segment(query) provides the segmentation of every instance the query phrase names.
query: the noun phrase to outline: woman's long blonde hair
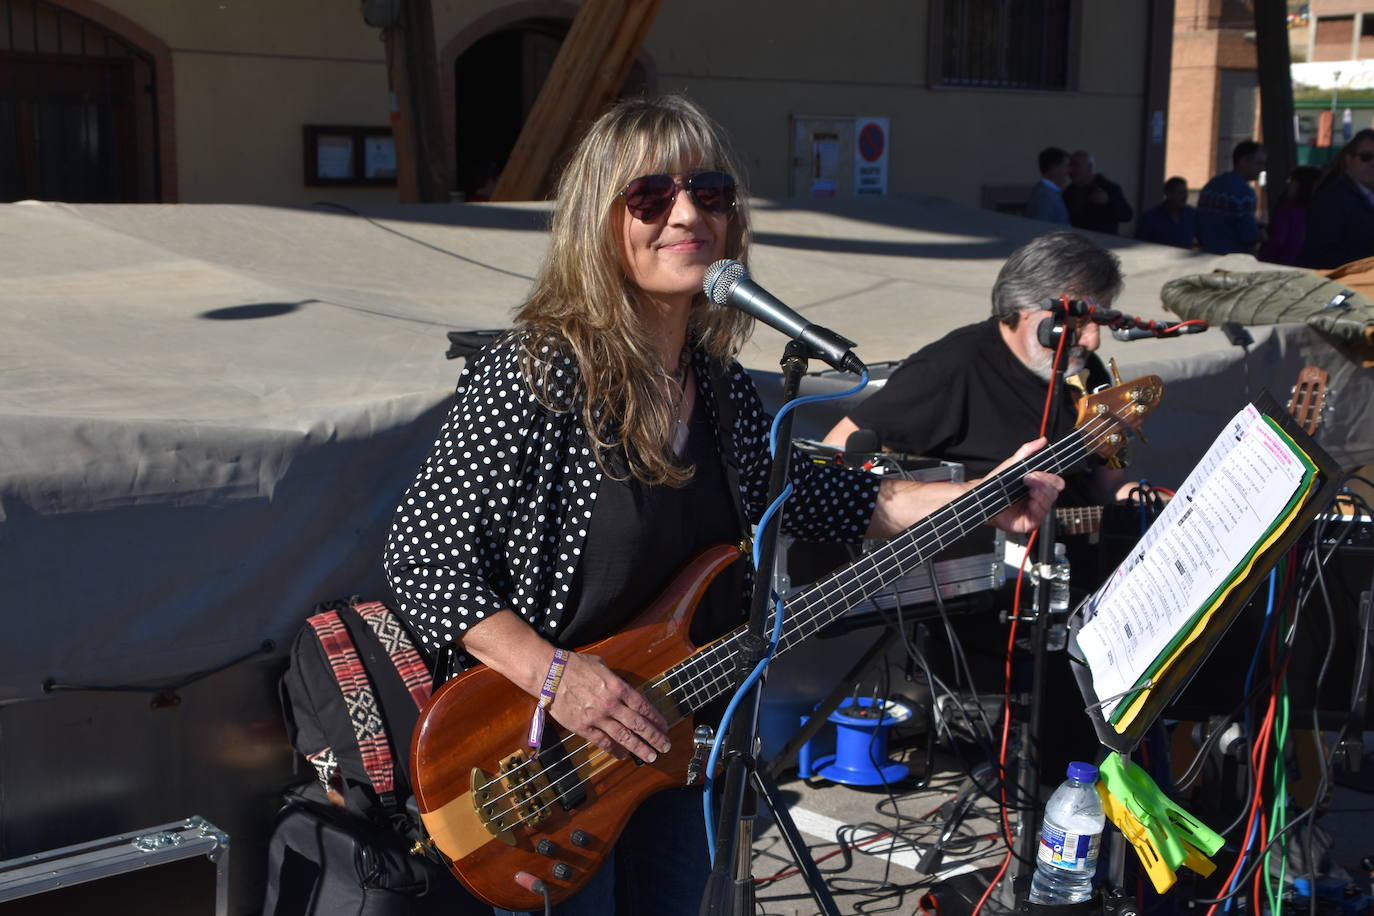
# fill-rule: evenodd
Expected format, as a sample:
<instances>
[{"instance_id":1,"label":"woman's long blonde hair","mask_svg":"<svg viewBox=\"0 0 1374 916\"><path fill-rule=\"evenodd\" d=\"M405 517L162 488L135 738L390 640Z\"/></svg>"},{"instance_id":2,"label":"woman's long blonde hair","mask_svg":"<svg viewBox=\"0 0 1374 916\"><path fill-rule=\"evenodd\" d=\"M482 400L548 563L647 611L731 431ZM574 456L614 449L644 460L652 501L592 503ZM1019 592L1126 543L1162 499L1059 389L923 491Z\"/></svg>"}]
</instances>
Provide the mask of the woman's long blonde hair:
<instances>
[{"instance_id":1,"label":"woman's long blonde hair","mask_svg":"<svg viewBox=\"0 0 1374 916\"><path fill-rule=\"evenodd\" d=\"M560 178L552 219L550 250L529 297L516 313L517 323L528 333L521 367L534 392L551 410L577 409L599 461L608 450L623 446L628 474L645 483L681 486L693 471L676 463L667 444L677 415L679 390L664 377L653 341L641 319L634 286L625 274L619 239L624 210L619 193L637 175L718 169L735 177L739 202L728 218L724 257L747 262L748 214L741 174L719 127L690 101L676 96L621 101L599 118L578 144ZM715 306L700 292L693 301L688 341L721 363L735 357L750 332L753 320L737 310ZM579 391L570 403L557 398L556 366L540 352L562 352L576 359Z\"/></svg>"}]
</instances>

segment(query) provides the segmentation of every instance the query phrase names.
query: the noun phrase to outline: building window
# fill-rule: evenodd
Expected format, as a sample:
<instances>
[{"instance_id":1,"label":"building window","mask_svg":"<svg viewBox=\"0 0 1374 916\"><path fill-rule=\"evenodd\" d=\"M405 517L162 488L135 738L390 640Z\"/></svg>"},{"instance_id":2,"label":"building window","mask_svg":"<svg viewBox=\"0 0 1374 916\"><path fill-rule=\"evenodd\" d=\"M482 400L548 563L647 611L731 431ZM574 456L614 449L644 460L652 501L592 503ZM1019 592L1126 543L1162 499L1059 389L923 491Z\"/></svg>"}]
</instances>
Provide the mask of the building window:
<instances>
[{"instance_id":1,"label":"building window","mask_svg":"<svg viewBox=\"0 0 1374 916\"><path fill-rule=\"evenodd\" d=\"M934 86L1055 90L1076 89L1076 49L1078 0L931 0L929 83Z\"/></svg>"}]
</instances>

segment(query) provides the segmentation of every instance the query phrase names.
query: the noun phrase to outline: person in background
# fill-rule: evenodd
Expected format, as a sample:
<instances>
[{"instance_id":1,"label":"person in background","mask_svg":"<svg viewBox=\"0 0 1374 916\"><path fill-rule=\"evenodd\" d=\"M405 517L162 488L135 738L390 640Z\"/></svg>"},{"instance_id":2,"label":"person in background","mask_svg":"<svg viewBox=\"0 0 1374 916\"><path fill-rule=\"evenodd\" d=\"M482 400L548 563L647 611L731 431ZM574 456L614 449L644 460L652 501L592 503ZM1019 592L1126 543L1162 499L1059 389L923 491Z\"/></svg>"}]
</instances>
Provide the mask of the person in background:
<instances>
[{"instance_id":1,"label":"person in background","mask_svg":"<svg viewBox=\"0 0 1374 916\"><path fill-rule=\"evenodd\" d=\"M1198 197L1198 236L1201 249L1212 254L1253 253L1260 241L1261 229L1256 217L1257 198L1252 184L1264 170L1267 156L1263 146L1252 140L1245 140L1236 145L1232 153L1232 170L1214 176L1204 186Z\"/></svg>"},{"instance_id":2,"label":"person in background","mask_svg":"<svg viewBox=\"0 0 1374 916\"><path fill-rule=\"evenodd\" d=\"M1047 147L1038 154L1038 163L1041 179L1029 194L1023 213L1027 217L1066 226L1070 224L1069 213L1064 201L1062 191L1069 181L1070 157L1065 150L1055 147Z\"/></svg>"},{"instance_id":3,"label":"person in background","mask_svg":"<svg viewBox=\"0 0 1374 916\"><path fill-rule=\"evenodd\" d=\"M1120 186L1096 171L1094 157L1087 150L1077 150L1070 156L1070 182L1062 192L1072 227L1117 235L1119 223L1130 221L1134 216L1134 210L1127 201Z\"/></svg>"},{"instance_id":4,"label":"person in background","mask_svg":"<svg viewBox=\"0 0 1374 916\"><path fill-rule=\"evenodd\" d=\"M1330 269L1374 254L1374 129L1363 129L1355 134L1333 161L1319 183L1308 210L1306 236L1297 262L1301 266L1323 269Z\"/></svg>"},{"instance_id":5,"label":"person in background","mask_svg":"<svg viewBox=\"0 0 1374 916\"><path fill-rule=\"evenodd\" d=\"M1292 171L1284 188L1282 199L1272 212L1268 227L1268 236L1260 248L1258 256L1259 260L1277 264L1296 265L1306 236L1307 213L1321 170L1313 166L1299 166Z\"/></svg>"},{"instance_id":6,"label":"person in background","mask_svg":"<svg viewBox=\"0 0 1374 916\"><path fill-rule=\"evenodd\" d=\"M1060 231L1043 235L1018 248L1003 265L990 293L991 313L986 319L957 329L908 356L879 389L860 402L825 435L824 442L841 449L856 430L873 430L882 449L962 463L971 477L984 474L997 464L1007 445L1037 434L1044 413L1055 351L1038 339L1039 324L1052 317L1048 301L1065 295L1110 308L1124 286L1119 257L1079 233ZM1078 394L1110 383L1110 375L1095 353L1100 343L1099 325L1074 319L1078 332L1077 344L1066 352L1065 381L1059 391L1059 412L1054 424L1060 435L1073 427ZM1117 499L1126 475L1094 457L1064 471L1065 487L1060 506L1098 505ZM1074 386L1068 379L1080 376L1081 384Z\"/></svg>"},{"instance_id":7,"label":"person in background","mask_svg":"<svg viewBox=\"0 0 1374 916\"><path fill-rule=\"evenodd\" d=\"M1057 231L1035 238L1012 253L1002 267L990 292L990 315L981 321L954 330L910 355L875 393L860 402L825 435L826 443L842 449L855 431L866 430L882 449L960 463L969 475L980 475L996 464L1007 445L1038 433L1048 405L1055 351L1041 343L1037 329L1053 316L1050 301L1065 295L1110 308L1125 286L1118 256L1077 232ZM1051 425L1060 435L1073 427L1082 392L1110 384L1110 375L1097 354L1101 331L1097 324L1071 319L1078 331L1077 343L1065 352L1065 380L1058 385L1059 404ZM1061 471L1065 486L1057 505L1072 507L1106 506L1129 497L1133 487L1120 463L1093 456ZM979 690L1000 688L1007 627L993 616L974 614L961 618L954 628L964 642ZM1098 745L1086 715L1048 715L1040 744L1045 775L1062 770L1067 762L1095 752ZM1103 564L1103 546L1087 533L1071 535L1061 527L1055 538L1067 546L1074 592L1081 596L1102 583L1096 572ZM1047 671L1046 696L1072 696L1075 689L1069 665L1055 663ZM1015 587L1012 582L997 596L1002 608L1011 608Z\"/></svg>"},{"instance_id":8,"label":"person in background","mask_svg":"<svg viewBox=\"0 0 1374 916\"><path fill-rule=\"evenodd\" d=\"M1186 178L1175 176L1165 181L1162 203L1143 212L1137 224L1135 238L1139 240L1190 249L1197 243L1198 210L1187 203L1188 189Z\"/></svg>"}]
</instances>

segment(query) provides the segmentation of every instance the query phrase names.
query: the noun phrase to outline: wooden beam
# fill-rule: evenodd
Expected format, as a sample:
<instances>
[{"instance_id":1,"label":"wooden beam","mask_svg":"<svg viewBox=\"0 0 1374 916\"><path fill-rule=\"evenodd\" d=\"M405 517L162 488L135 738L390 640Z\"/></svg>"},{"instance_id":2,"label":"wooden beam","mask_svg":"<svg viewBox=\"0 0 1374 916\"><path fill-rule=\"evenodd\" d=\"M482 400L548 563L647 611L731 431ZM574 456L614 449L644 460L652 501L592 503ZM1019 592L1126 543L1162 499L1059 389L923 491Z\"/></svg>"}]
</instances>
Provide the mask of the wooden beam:
<instances>
[{"instance_id":1,"label":"wooden beam","mask_svg":"<svg viewBox=\"0 0 1374 916\"><path fill-rule=\"evenodd\" d=\"M1263 140L1267 156L1266 173L1267 209L1270 214L1281 200L1288 177L1297 163L1289 40L1286 18L1287 10L1284 0L1256 0L1254 7Z\"/></svg>"},{"instance_id":2,"label":"wooden beam","mask_svg":"<svg viewBox=\"0 0 1374 916\"><path fill-rule=\"evenodd\" d=\"M442 128L439 106L437 58L430 0L402 0L400 25L384 30L389 83L392 95L391 122L397 162L398 200L403 203L447 203L449 183L444 162Z\"/></svg>"},{"instance_id":3,"label":"wooden beam","mask_svg":"<svg viewBox=\"0 0 1374 916\"><path fill-rule=\"evenodd\" d=\"M1171 75L1174 20L1174 0L1150 0L1147 6L1145 97L1140 173L1136 191L1137 219L1160 199L1164 180L1167 133L1171 126L1167 123ZM1180 124L1177 129L1186 130L1187 126Z\"/></svg>"},{"instance_id":4,"label":"wooden beam","mask_svg":"<svg viewBox=\"0 0 1374 916\"><path fill-rule=\"evenodd\" d=\"M575 143L587 125L599 115L622 84L657 13L662 0L585 0L572 24L491 196L494 201L530 200L542 197L550 183L550 171L561 155Z\"/></svg>"}]
</instances>

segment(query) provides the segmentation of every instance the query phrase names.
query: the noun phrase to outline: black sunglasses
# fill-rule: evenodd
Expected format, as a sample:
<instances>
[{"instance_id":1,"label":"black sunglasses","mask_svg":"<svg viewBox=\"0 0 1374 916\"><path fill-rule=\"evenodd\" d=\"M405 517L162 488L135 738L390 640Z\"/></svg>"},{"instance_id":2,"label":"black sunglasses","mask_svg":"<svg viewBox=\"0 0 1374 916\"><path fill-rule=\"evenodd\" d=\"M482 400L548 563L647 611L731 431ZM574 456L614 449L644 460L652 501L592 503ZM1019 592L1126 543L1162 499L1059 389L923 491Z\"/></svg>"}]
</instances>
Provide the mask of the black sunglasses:
<instances>
[{"instance_id":1,"label":"black sunglasses","mask_svg":"<svg viewBox=\"0 0 1374 916\"><path fill-rule=\"evenodd\" d=\"M681 178L668 174L654 174L638 177L630 181L620 193L630 214L635 218L647 222L654 221L670 209L680 188L686 189L695 205L703 211L714 214L728 213L734 208L736 201L736 188L734 180L730 175L717 171L702 171Z\"/></svg>"},{"instance_id":2,"label":"black sunglasses","mask_svg":"<svg viewBox=\"0 0 1374 916\"><path fill-rule=\"evenodd\" d=\"M1374 159L1374 151L1368 150L1364 150L1355 154L1361 163L1367 163Z\"/></svg>"}]
</instances>

